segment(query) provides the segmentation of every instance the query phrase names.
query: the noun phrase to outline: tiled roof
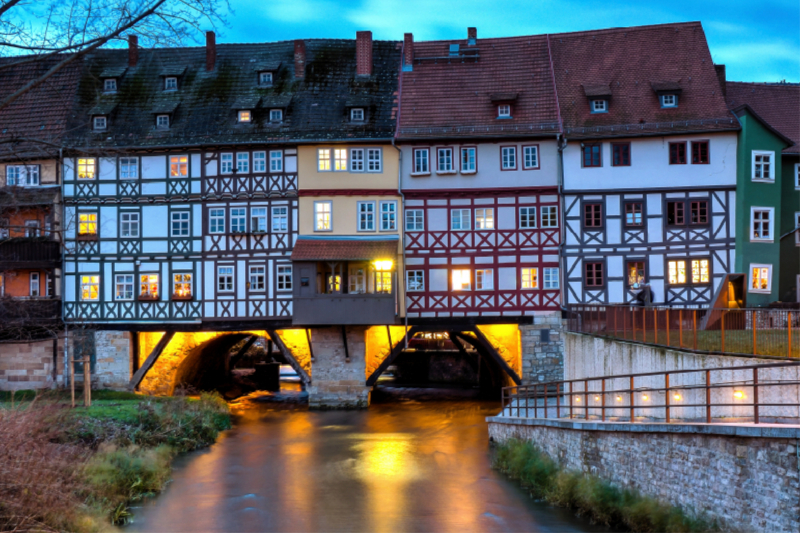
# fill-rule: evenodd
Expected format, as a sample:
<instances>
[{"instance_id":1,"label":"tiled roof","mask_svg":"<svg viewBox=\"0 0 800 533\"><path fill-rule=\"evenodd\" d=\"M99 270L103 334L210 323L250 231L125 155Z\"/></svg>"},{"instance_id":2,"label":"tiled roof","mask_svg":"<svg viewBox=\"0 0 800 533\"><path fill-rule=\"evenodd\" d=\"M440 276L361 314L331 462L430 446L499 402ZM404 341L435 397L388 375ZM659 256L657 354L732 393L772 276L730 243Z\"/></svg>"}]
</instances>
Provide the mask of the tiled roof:
<instances>
[{"instance_id":1,"label":"tiled roof","mask_svg":"<svg viewBox=\"0 0 800 533\"><path fill-rule=\"evenodd\" d=\"M294 78L294 43L290 41L258 44L216 44L216 68L206 72L206 47L139 50L138 65L129 68L119 80L117 94L103 94L101 74L127 67L128 50L102 50L87 59L76 108L72 114L71 125L76 131L69 139L70 146L118 147L194 145L257 142L320 141L392 138L395 125L397 79L400 61L400 44L388 41L373 41L373 76L356 77L356 40L306 40L305 78L299 81ZM109 104L116 104L105 132L95 133L90 129L89 110ZM355 124L350 122L345 103L355 97L369 97L365 121ZM165 109L174 109L170 130L156 130L153 113ZM241 101L259 104L252 110L253 122L237 123L236 110ZM275 70L273 87L258 86L257 71L268 67ZM164 75L179 75L177 91L163 92ZM271 124L268 115L270 108L285 108L283 124Z\"/></svg>"},{"instance_id":2,"label":"tiled roof","mask_svg":"<svg viewBox=\"0 0 800 533\"><path fill-rule=\"evenodd\" d=\"M80 79L80 63L76 61L69 64L42 84L23 95L9 106L0 111L0 141L19 140L18 142L0 142L0 159L6 160L54 157L58 152L58 143L66 131L68 115L74 100L77 85ZM11 94L32 80L43 74L65 56L59 56L54 58L37 60L27 64L4 68L0 72L0 94L5 96ZM23 61L24 57L0 58L0 65Z\"/></svg>"},{"instance_id":3,"label":"tiled roof","mask_svg":"<svg viewBox=\"0 0 800 533\"><path fill-rule=\"evenodd\" d=\"M727 82L727 98L729 106L733 109L745 104L749 106L764 120L772 127L793 141L795 144L783 150L783 153L800 153L800 84L779 84L732 82Z\"/></svg>"},{"instance_id":4,"label":"tiled roof","mask_svg":"<svg viewBox=\"0 0 800 533\"><path fill-rule=\"evenodd\" d=\"M665 134L739 129L739 125L726 106L701 24L697 22L681 23L549 35L558 98L565 134L569 138L588 138ZM611 95L607 113L591 114L586 89L590 91L601 85L609 85ZM680 91L678 108L661 109L657 91Z\"/></svg>"},{"instance_id":5,"label":"tiled roof","mask_svg":"<svg viewBox=\"0 0 800 533\"><path fill-rule=\"evenodd\" d=\"M397 137L406 139L463 136L482 137L500 137L518 135L554 135L558 130L558 116L549 63L546 36L530 36L493 39L478 39L475 47L470 47L465 40L414 42L413 70L402 72L401 107ZM513 100L512 119L497 119L497 105L493 101L498 95ZM478 58L448 57L450 44L459 44L461 52L478 48Z\"/></svg>"},{"instance_id":6,"label":"tiled roof","mask_svg":"<svg viewBox=\"0 0 800 533\"><path fill-rule=\"evenodd\" d=\"M397 255L398 240L388 240L345 239L325 238L305 239L301 237L297 241L293 249L291 257L292 261L359 261L382 260L394 260Z\"/></svg>"}]
</instances>

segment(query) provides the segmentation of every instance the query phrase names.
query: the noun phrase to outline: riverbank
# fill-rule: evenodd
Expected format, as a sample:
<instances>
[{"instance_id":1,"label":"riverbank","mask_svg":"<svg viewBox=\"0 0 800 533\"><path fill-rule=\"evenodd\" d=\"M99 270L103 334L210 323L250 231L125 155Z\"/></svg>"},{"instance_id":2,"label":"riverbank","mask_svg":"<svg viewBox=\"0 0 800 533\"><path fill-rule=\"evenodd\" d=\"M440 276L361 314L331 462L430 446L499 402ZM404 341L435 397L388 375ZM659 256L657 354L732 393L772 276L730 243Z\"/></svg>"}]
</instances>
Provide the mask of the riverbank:
<instances>
[{"instance_id":1,"label":"riverbank","mask_svg":"<svg viewBox=\"0 0 800 533\"><path fill-rule=\"evenodd\" d=\"M30 530L91 532L106 529L109 524L125 524L130 518L129 504L161 491L170 479L172 461L178 454L208 446L215 441L219 432L232 426L228 405L218 395L204 394L197 398L157 398L110 391L95 391L91 408L69 408L68 396L61 392L50 392L37 396L30 394L0 395L0 530Z\"/></svg>"}]
</instances>

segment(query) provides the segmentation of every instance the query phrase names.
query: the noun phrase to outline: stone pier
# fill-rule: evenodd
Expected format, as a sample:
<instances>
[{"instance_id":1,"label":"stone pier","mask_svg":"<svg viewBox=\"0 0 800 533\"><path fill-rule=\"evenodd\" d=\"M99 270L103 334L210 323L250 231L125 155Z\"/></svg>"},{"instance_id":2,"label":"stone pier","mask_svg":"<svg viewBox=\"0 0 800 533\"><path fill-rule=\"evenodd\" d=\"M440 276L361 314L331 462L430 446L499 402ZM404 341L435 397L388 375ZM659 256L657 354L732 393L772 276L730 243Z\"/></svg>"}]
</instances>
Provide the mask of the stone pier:
<instances>
[{"instance_id":1,"label":"stone pier","mask_svg":"<svg viewBox=\"0 0 800 533\"><path fill-rule=\"evenodd\" d=\"M369 406L372 387L365 386L366 360L366 326L345 326L347 345L345 349L342 326L334 327L312 328L310 334L313 351L313 380L307 390L309 395L309 407L313 409L350 409L365 408Z\"/></svg>"}]
</instances>

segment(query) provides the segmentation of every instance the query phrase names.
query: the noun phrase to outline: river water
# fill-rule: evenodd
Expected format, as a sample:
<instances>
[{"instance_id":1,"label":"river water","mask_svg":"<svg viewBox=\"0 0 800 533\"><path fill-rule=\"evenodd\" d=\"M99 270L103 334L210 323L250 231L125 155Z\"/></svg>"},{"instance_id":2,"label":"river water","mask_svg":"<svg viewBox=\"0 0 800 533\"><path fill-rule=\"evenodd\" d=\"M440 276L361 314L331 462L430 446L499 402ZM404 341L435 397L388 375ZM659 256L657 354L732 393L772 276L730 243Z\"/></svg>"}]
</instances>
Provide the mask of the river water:
<instances>
[{"instance_id":1,"label":"river water","mask_svg":"<svg viewBox=\"0 0 800 533\"><path fill-rule=\"evenodd\" d=\"M566 512L532 500L526 492L490 468L490 452L485 417L498 413L498 403L479 401L450 392L446 397L412 389L398 389L378 396L369 410L316 412L292 405L239 403L234 429L222 434L216 445L177 459L172 482L164 493L135 511L135 521L126 531L169 532L317 532L360 531L369 532L468 532L473 531L524 532L570 532L603 531Z\"/></svg>"}]
</instances>

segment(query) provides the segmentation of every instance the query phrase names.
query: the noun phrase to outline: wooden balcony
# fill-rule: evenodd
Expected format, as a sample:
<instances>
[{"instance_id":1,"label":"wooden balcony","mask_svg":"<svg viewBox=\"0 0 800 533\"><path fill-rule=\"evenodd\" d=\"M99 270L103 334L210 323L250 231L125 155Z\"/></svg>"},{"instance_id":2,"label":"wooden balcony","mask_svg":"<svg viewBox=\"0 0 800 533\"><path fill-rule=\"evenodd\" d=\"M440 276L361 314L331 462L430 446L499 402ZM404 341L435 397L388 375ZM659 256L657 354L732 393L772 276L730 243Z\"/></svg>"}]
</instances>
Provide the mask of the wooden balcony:
<instances>
[{"instance_id":1,"label":"wooden balcony","mask_svg":"<svg viewBox=\"0 0 800 533\"><path fill-rule=\"evenodd\" d=\"M60 242L40 237L38 238L13 238L0 241L0 268L7 270L21 268L54 268L60 266L61 256Z\"/></svg>"},{"instance_id":2,"label":"wooden balcony","mask_svg":"<svg viewBox=\"0 0 800 533\"><path fill-rule=\"evenodd\" d=\"M396 316L395 294L318 294L308 297L293 297L293 323L300 325L360 325L393 324L397 321Z\"/></svg>"}]
</instances>

